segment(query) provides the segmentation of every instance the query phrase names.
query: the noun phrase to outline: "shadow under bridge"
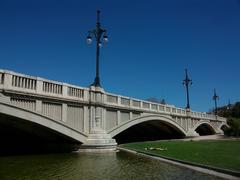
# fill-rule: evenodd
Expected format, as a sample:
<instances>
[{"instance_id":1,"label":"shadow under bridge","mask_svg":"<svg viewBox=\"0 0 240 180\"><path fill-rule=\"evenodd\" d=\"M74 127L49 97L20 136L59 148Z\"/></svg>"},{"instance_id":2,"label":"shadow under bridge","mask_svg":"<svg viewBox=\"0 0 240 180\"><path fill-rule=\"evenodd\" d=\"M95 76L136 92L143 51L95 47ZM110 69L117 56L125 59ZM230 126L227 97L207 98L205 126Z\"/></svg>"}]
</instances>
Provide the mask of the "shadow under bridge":
<instances>
[{"instance_id":1,"label":"shadow under bridge","mask_svg":"<svg viewBox=\"0 0 240 180\"><path fill-rule=\"evenodd\" d=\"M64 125L48 118L29 111L27 110L18 108L11 105L0 103L0 142L1 146L0 151L0 155L9 155L24 154L35 153L64 152L68 152L72 151L77 150L84 140L85 136L80 133L75 131Z\"/></svg>"},{"instance_id":2,"label":"shadow under bridge","mask_svg":"<svg viewBox=\"0 0 240 180\"><path fill-rule=\"evenodd\" d=\"M146 117L141 117L130 121L123 124L115 128L109 132L116 141L119 144L132 142L147 141L159 140L166 139L175 139L184 138L186 134L185 133L184 129L180 127L177 123L173 122L172 119L164 117L158 116L144 116Z\"/></svg>"}]
</instances>

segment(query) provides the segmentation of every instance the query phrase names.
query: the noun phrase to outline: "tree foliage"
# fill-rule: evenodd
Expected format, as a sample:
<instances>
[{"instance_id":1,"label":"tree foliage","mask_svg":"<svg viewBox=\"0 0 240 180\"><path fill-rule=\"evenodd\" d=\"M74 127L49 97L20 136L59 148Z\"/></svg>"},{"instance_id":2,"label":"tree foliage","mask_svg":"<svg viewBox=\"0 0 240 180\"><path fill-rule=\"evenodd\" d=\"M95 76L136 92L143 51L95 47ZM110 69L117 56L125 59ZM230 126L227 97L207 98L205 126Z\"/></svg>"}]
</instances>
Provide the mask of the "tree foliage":
<instances>
[{"instance_id":1,"label":"tree foliage","mask_svg":"<svg viewBox=\"0 0 240 180\"><path fill-rule=\"evenodd\" d=\"M165 105L166 103L166 102L164 98L160 99L153 97L149 97L151 98L147 98L146 101L148 101L161 104Z\"/></svg>"},{"instance_id":2,"label":"tree foliage","mask_svg":"<svg viewBox=\"0 0 240 180\"><path fill-rule=\"evenodd\" d=\"M236 118L229 118L227 122L230 128L229 128L224 131L225 135L232 136L238 136L236 137L240 136L240 119Z\"/></svg>"},{"instance_id":3,"label":"tree foliage","mask_svg":"<svg viewBox=\"0 0 240 180\"><path fill-rule=\"evenodd\" d=\"M232 117L236 118L240 118L240 102L236 102L236 103L232 105L228 105L224 106L218 108L217 113L220 116L226 117L227 118ZM212 111L214 114L214 109Z\"/></svg>"},{"instance_id":4,"label":"tree foliage","mask_svg":"<svg viewBox=\"0 0 240 180\"><path fill-rule=\"evenodd\" d=\"M226 117L227 119L227 123L229 126L229 128L224 131L225 135L232 136L240 136L240 102L236 102L235 104L231 105L229 105L218 108L217 114L220 116Z\"/></svg>"}]
</instances>

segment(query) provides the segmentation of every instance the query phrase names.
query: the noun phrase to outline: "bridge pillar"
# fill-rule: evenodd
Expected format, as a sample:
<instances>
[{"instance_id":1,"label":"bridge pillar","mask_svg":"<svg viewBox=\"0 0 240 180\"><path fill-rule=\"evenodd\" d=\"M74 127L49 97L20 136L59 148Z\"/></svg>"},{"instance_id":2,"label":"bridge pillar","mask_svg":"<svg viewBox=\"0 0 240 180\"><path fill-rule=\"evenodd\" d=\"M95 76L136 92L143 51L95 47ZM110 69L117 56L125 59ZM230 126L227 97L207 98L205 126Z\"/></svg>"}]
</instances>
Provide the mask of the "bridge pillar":
<instances>
[{"instance_id":1,"label":"bridge pillar","mask_svg":"<svg viewBox=\"0 0 240 180\"><path fill-rule=\"evenodd\" d=\"M186 137L195 137L200 135L194 130L190 127L191 115L191 110L187 108L186 110L187 120L187 130Z\"/></svg>"},{"instance_id":2,"label":"bridge pillar","mask_svg":"<svg viewBox=\"0 0 240 180\"><path fill-rule=\"evenodd\" d=\"M64 103L62 105L62 121L65 122L67 121L67 105L68 104Z\"/></svg>"},{"instance_id":3,"label":"bridge pillar","mask_svg":"<svg viewBox=\"0 0 240 180\"><path fill-rule=\"evenodd\" d=\"M40 100L36 100L36 112L41 113L42 113L42 101Z\"/></svg>"},{"instance_id":4,"label":"bridge pillar","mask_svg":"<svg viewBox=\"0 0 240 180\"><path fill-rule=\"evenodd\" d=\"M194 137L201 136L195 131L191 130L186 133L186 137Z\"/></svg>"},{"instance_id":5,"label":"bridge pillar","mask_svg":"<svg viewBox=\"0 0 240 180\"><path fill-rule=\"evenodd\" d=\"M224 131L222 129L218 128L216 130L215 128L216 134L220 135L224 135Z\"/></svg>"},{"instance_id":6,"label":"bridge pillar","mask_svg":"<svg viewBox=\"0 0 240 180\"><path fill-rule=\"evenodd\" d=\"M4 85L4 89L8 89L11 88L12 84L12 74L8 73L5 73L4 82L3 87Z\"/></svg>"},{"instance_id":7,"label":"bridge pillar","mask_svg":"<svg viewBox=\"0 0 240 180\"><path fill-rule=\"evenodd\" d=\"M90 113L89 111L90 117L90 131L88 136L86 140L80 148L80 151L88 152L97 151L111 151L116 150L117 143L116 143L115 139L112 139L111 135L106 133L104 129L105 123L105 116L104 99L104 91L103 89L99 87L91 86L90 88L89 95Z\"/></svg>"}]
</instances>

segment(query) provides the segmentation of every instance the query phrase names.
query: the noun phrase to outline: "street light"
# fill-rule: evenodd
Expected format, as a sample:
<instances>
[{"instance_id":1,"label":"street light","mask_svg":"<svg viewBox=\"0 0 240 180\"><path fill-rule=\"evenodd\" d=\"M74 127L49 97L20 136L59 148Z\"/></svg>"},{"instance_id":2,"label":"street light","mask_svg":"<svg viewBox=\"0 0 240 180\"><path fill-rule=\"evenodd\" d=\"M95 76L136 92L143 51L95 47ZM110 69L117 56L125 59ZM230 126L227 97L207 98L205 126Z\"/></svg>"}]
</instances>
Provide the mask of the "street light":
<instances>
[{"instance_id":1,"label":"street light","mask_svg":"<svg viewBox=\"0 0 240 180\"><path fill-rule=\"evenodd\" d=\"M107 31L101 27L100 20L100 12L98 9L97 14L97 19L96 28L92 30L88 31L88 35L86 40L88 44L91 44L93 40L93 36L96 40L96 76L94 81L92 85L96 87L101 87L99 71L99 63L100 47L102 47L101 39L102 41L103 39L104 43L107 43L108 41ZM103 38L102 36L103 34Z\"/></svg>"},{"instance_id":2,"label":"street light","mask_svg":"<svg viewBox=\"0 0 240 180\"><path fill-rule=\"evenodd\" d=\"M214 94L213 99L215 102L215 115L217 115L217 100L219 100L219 97L216 93L216 89L214 87Z\"/></svg>"},{"instance_id":3,"label":"street light","mask_svg":"<svg viewBox=\"0 0 240 180\"><path fill-rule=\"evenodd\" d=\"M193 80L189 79L187 71L187 69L185 69L185 72L186 76L184 80L183 81L183 85L186 86L187 98L187 104L186 109L190 109L189 96L189 85L192 85L192 81Z\"/></svg>"},{"instance_id":4,"label":"street light","mask_svg":"<svg viewBox=\"0 0 240 180\"><path fill-rule=\"evenodd\" d=\"M230 110L232 105L231 106L230 100L229 98L228 102L227 109Z\"/></svg>"}]
</instances>

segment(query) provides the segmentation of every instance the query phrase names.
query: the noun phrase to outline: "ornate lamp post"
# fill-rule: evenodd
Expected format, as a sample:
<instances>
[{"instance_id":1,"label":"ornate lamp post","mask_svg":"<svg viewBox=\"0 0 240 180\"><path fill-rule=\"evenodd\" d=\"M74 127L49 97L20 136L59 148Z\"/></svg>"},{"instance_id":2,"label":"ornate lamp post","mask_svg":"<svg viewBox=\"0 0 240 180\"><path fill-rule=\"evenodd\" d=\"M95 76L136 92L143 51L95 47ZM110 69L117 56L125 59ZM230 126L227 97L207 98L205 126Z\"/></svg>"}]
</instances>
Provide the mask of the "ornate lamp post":
<instances>
[{"instance_id":1,"label":"ornate lamp post","mask_svg":"<svg viewBox=\"0 0 240 180\"><path fill-rule=\"evenodd\" d=\"M105 43L108 42L107 31L101 27L100 20L100 12L98 9L97 14L97 19L96 28L88 31L87 42L89 44L93 43L92 42L93 37L95 37L96 41L96 76L94 81L92 85L96 87L101 87L99 71L99 63L100 47L102 46L101 41L102 39Z\"/></svg>"},{"instance_id":2,"label":"ornate lamp post","mask_svg":"<svg viewBox=\"0 0 240 180\"><path fill-rule=\"evenodd\" d=\"M184 80L183 79L183 84L186 88L187 96L187 104L186 109L190 109L189 96L189 85L192 85L192 81L193 80L189 79L187 69L185 69L185 72L186 76Z\"/></svg>"},{"instance_id":3,"label":"ornate lamp post","mask_svg":"<svg viewBox=\"0 0 240 180\"><path fill-rule=\"evenodd\" d=\"M216 93L216 89L214 87L214 92L213 99L215 102L215 115L217 115L217 100L219 100L219 97Z\"/></svg>"}]
</instances>

